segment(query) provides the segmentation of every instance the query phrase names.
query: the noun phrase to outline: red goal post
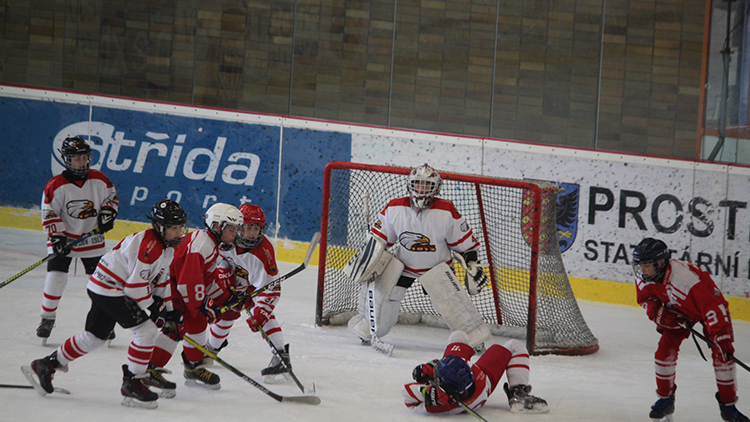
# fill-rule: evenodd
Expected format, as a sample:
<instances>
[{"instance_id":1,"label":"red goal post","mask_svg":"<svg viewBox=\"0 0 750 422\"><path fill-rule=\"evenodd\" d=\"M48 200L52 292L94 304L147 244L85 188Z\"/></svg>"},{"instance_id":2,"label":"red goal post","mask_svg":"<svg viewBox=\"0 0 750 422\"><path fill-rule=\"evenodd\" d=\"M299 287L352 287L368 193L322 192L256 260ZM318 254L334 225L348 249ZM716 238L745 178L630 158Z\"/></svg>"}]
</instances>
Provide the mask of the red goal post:
<instances>
[{"instance_id":1,"label":"red goal post","mask_svg":"<svg viewBox=\"0 0 750 422\"><path fill-rule=\"evenodd\" d=\"M549 182L504 179L440 172L443 182L439 197L452 201L474 231L481 244L479 261L490 265L486 270L491 284L471 299L494 335L526 339L527 348L532 355L546 354L581 355L595 353L600 347L583 318L569 283L557 240L556 209L558 186ZM344 266L365 241L370 225L376 221L377 215L391 199L406 196L406 177L412 169L333 161L327 165L324 172L318 288L316 303L316 325L344 324L357 312L359 285L352 282L343 272ZM399 323L421 323L446 327L417 280L408 290L401 306ZM455 269L458 279L464 282L465 274L459 264Z\"/></svg>"}]
</instances>

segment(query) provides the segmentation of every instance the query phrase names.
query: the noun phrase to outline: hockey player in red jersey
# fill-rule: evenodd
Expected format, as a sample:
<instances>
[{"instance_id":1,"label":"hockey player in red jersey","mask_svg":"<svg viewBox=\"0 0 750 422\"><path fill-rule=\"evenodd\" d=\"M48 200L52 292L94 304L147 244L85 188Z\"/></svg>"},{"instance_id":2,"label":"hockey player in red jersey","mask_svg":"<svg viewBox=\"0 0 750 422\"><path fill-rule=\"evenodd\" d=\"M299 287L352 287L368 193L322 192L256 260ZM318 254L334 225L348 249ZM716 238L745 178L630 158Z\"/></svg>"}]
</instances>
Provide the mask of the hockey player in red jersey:
<instances>
[{"instance_id":1,"label":"hockey player in red jersey","mask_svg":"<svg viewBox=\"0 0 750 422\"><path fill-rule=\"evenodd\" d=\"M217 316L211 308L206 306L209 292L216 276L217 269L222 260L220 252L231 250L234 246L236 235L243 221L241 212L232 205L217 202L206 211L205 220L206 229L193 232L186 236L185 242L176 249L174 259L170 268L170 280L174 296L173 300L175 309L182 313L183 327L179 334L186 335L201 345L206 345L206 327ZM182 359L184 366L185 385L216 389L220 389L220 377L200 366L205 355L187 341L183 341ZM178 334L162 332L157 339L156 346L150 363L157 368L164 368L177 348Z\"/></svg>"},{"instance_id":2,"label":"hockey player in red jersey","mask_svg":"<svg viewBox=\"0 0 750 422\"><path fill-rule=\"evenodd\" d=\"M658 399L652 407L650 417L657 420L669 417L674 412L676 364L680 345L691 334L684 326L700 323L706 336L713 343L712 356L718 391L716 395L723 421L745 422L750 420L735 407L737 400L736 369L735 364L729 357L734 353L732 324L727 302L709 274L691 263L672 259L666 244L659 239L646 238L639 243L633 253L633 267L636 277L637 301L646 311L649 318L654 321L661 336L655 355L656 382Z\"/></svg>"},{"instance_id":3,"label":"hockey player in red jersey","mask_svg":"<svg viewBox=\"0 0 750 422\"><path fill-rule=\"evenodd\" d=\"M48 236L48 254L56 254L47 263L47 269L41 313L41 320L36 333L44 345L54 326L58 305L68 281L68 271L73 258L81 258L86 274L90 275L94 272L100 257L105 253L105 242L103 234L113 228L118 208L119 202L115 188L108 178L98 170L89 168L92 157L91 146L81 137L65 138L59 151L66 168L63 172L49 180L44 189L41 208L43 229ZM66 250L65 245L79 238L98 227L100 232Z\"/></svg>"},{"instance_id":4,"label":"hockey player in red jersey","mask_svg":"<svg viewBox=\"0 0 750 422\"><path fill-rule=\"evenodd\" d=\"M350 319L349 328L367 344L372 341L373 346L380 351L377 338L386 335L397 321L400 305L409 287L418 279L434 305L451 330L463 330L469 337L471 345L480 350L491 334L468 296L454 287L458 282L448 266L453 264L453 256L461 262L467 273L466 287L470 295L476 294L489 280L479 264L478 251L480 244L473 231L452 202L438 197L442 183L439 173L428 164L413 168L407 179L406 185L409 196L391 200L378 216L370 231L367 243L347 265L346 270L353 281L362 283L360 294L359 314ZM388 250L396 244L394 254Z\"/></svg>"},{"instance_id":5,"label":"hockey player in red jersey","mask_svg":"<svg viewBox=\"0 0 750 422\"><path fill-rule=\"evenodd\" d=\"M236 302L236 296L247 294L270 283L278 274L274 247L265 234L266 218L261 207L251 204L244 204L239 207L245 221L237 236L236 249L221 252L225 259L225 264L220 266L216 284L219 289L211 294L217 304ZM273 312L281 294L280 286L268 290L224 313L210 327L207 348L216 354L229 344L227 338L231 328L243 309L251 316L246 321L252 331L258 332L259 325L264 330L281 356L289 363L289 345L284 343L282 330ZM261 371L268 383L276 380L276 375L287 373L287 368L274 353L269 366ZM206 363L213 361L207 357Z\"/></svg>"},{"instance_id":6,"label":"hockey player in red jersey","mask_svg":"<svg viewBox=\"0 0 750 422\"><path fill-rule=\"evenodd\" d=\"M110 251L102 257L88 282L87 288L92 304L85 323L85 331L68 339L48 357L35 360L28 366L22 367L23 372L39 394L44 395L54 392L52 380L56 371L67 372L69 363L102 346L116 324L133 331L133 338L128 349L128 363L122 366L123 378L121 393L124 397L122 404L126 406L156 408L158 395L147 387L150 371L148 365L158 333L157 324L176 325L176 318L169 300L171 293L166 274L174 254L174 247L180 244L185 233L186 215L180 205L171 200L163 200L156 203L150 214L152 229L129 235Z\"/></svg>"},{"instance_id":7,"label":"hockey player in red jersey","mask_svg":"<svg viewBox=\"0 0 750 422\"><path fill-rule=\"evenodd\" d=\"M497 387L505 372L508 381L504 386L511 412L516 413L543 413L548 411L547 401L529 394L531 390L529 383L530 372L528 351L522 343L516 340L511 340L502 345L493 345L473 364L469 361L476 352L468 345L468 336L461 330L451 333L443 357L415 367L411 375L416 382L406 384L402 390L406 407L416 411L425 411L431 414L456 414L465 411L464 406L472 410L482 407Z\"/></svg>"}]
</instances>

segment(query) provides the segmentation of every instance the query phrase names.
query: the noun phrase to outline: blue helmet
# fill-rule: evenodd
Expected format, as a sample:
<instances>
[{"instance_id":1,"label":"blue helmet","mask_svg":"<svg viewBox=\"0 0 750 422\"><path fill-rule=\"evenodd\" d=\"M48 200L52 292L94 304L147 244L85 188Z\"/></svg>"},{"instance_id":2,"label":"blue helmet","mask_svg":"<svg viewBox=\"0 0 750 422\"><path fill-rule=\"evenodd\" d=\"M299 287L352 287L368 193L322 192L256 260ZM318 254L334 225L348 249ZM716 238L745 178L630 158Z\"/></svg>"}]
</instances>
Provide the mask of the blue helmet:
<instances>
[{"instance_id":1,"label":"blue helmet","mask_svg":"<svg viewBox=\"0 0 750 422\"><path fill-rule=\"evenodd\" d=\"M468 364L463 358L453 355L449 355L440 360L437 365L435 371L435 380L438 386L451 396L459 400L463 400L471 395L474 385L473 374Z\"/></svg>"}]
</instances>

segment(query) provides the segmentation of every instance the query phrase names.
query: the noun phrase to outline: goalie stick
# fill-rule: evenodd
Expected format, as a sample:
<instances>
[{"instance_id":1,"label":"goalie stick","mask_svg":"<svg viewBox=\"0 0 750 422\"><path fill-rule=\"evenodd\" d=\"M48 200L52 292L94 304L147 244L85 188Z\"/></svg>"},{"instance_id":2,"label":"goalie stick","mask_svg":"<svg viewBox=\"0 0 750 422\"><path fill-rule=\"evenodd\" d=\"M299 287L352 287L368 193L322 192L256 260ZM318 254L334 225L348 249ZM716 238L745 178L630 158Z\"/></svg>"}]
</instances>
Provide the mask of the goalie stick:
<instances>
[{"instance_id":1,"label":"goalie stick","mask_svg":"<svg viewBox=\"0 0 750 422\"><path fill-rule=\"evenodd\" d=\"M282 396L267 389L262 385L226 362L215 354L199 344L186 335L182 338L209 357L255 387L274 399L279 402L297 403L304 404L316 405L320 404L320 398L314 395L296 396Z\"/></svg>"},{"instance_id":2,"label":"goalie stick","mask_svg":"<svg viewBox=\"0 0 750 422\"><path fill-rule=\"evenodd\" d=\"M309 246L302 264L288 273L272 281L268 284L256 290L249 294L241 295L232 303L224 306L220 308L220 312L223 313L234 307L239 305L249 298L252 298L265 291L278 285L285 280L304 270L309 264L315 248L318 244L321 236L320 232L316 232L311 239Z\"/></svg>"},{"instance_id":3,"label":"goalie stick","mask_svg":"<svg viewBox=\"0 0 750 422\"><path fill-rule=\"evenodd\" d=\"M271 340L261 325L257 325L258 330L269 345L275 355L279 358L282 363L287 369L289 374L300 389L304 394L309 394L311 395L315 393L315 389L314 385L310 388L305 388L293 372L290 363L282 356L280 351L274 346Z\"/></svg>"},{"instance_id":4,"label":"goalie stick","mask_svg":"<svg viewBox=\"0 0 750 422\"><path fill-rule=\"evenodd\" d=\"M48 255L44 258L38 261L30 266L19 273L4 281L0 284L0 288L1 288L24 275L57 255L58 254L53 253ZM66 251L70 249L74 246L93 235L100 233L99 229L98 227L93 230L86 233L77 239L70 242L64 246L64 250Z\"/></svg>"}]
</instances>

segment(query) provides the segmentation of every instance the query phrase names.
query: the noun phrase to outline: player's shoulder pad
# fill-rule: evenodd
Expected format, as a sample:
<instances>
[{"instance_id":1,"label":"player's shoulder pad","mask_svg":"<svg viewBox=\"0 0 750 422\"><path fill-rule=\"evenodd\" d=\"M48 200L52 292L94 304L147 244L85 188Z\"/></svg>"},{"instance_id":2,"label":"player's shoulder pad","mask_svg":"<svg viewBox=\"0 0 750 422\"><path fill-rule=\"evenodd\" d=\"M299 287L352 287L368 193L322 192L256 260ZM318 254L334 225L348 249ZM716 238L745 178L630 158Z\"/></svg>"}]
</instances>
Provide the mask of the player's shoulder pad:
<instances>
[{"instance_id":1,"label":"player's shoulder pad","mask_svg":"<svg viewBox=\"0 0 750 422\"><path fill-rule=\"evenodd\" d=\"M150 264L159 259L164 251L164 246L156 235L153 230L149 229L144 231L139 248L138 255L138 260L147 264Z\"/></svg>"},{"instance_id":2,"label":"player's shoulder pad","mask_svg":"<svg viewBox=\"0 0 750 422\"><path fill-rule=\"evenodd\" d=\"M115 186L111 182L106 175L100 171L95 169L90 169L87 174L87 178L89 179L96 180L100 180L104 182L108 188Z\"/></svg>"},{"instance_id":3,"label":"player's shoulder pad","mask_svg":"<svg viewBox=\"0 0 750 422\"><path fill-rule=\"evenodd\" d=\"M45 186L44 190L45 200L47 203L51 202L54 196L54 193L59 187L72 183L60 174L58 174L50 179ZM45 198L50 198L48 200Z\"/></svg>"},{"instance_id":4,"label":"player's shoulder pad","mask_svg":"<svg viewBox=\"0 0 750 422\"><path fill-rule=\"evenodd\" d=\"M386 207L386 208L391 207L409 207L411 206L409 197L402 197L400 198L396 198L389 201Z\"/></svg>"},{"instance_id":5,"label":"player's shoulder pad","mask_svg":"<svg viewBox=\"0 0 750 422\"><path fill-rule=\"evenodd\" d=\"M440 198L435 198L430 206L431 209L441 210L450 212L455 220L462 217L455 207L454 203L452 201Z\"/></svg>"},{"instance_id":6,"label":"player's shoulder pad","mask_svg":"<svg viewBox=\"0 0 750 422\"><path fill-rule=\"evenodd\" d=\"M278 270L275 257L275 249L273 245L267 237L263 234L263 238L260 244L251 250L250 253L256 256L263 264L265 269L268 274L274 276L278 274Z\"/></svg>"}]
</instances>

